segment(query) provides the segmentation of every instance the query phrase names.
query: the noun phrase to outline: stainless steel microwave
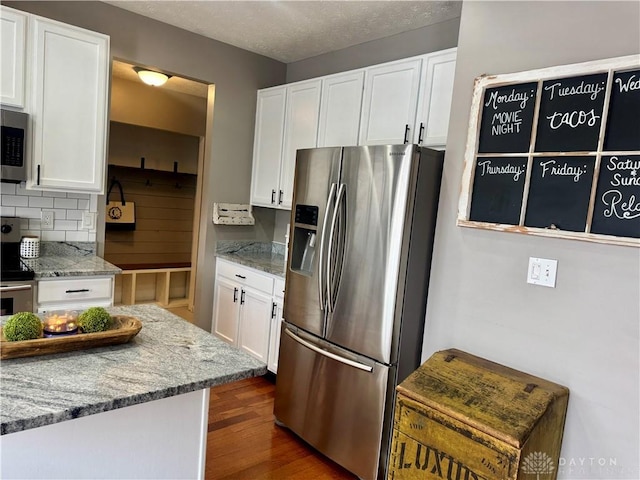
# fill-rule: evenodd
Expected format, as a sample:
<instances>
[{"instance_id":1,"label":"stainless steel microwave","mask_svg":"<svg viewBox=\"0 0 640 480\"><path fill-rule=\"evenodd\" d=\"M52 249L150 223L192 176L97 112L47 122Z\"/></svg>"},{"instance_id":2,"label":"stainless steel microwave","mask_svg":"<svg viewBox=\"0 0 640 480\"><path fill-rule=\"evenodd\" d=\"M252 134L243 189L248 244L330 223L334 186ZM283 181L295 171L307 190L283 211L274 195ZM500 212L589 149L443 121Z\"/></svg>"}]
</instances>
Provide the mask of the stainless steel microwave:
<instances>
[{"instance_id":1,"label":"stainless steel microwave","mask_svg":"<svg viewBox=\"0 0 640 480\"><path fill-rule=\"evenodd\" d=\"M0 126L1 132L1 163L0 180L4 182L18 183L26 180L27 170L26 164L27 160L26 150L28 137L28 132L29 116L25 113L2 109L1 114Z\"/></svg>"}]
</instances>

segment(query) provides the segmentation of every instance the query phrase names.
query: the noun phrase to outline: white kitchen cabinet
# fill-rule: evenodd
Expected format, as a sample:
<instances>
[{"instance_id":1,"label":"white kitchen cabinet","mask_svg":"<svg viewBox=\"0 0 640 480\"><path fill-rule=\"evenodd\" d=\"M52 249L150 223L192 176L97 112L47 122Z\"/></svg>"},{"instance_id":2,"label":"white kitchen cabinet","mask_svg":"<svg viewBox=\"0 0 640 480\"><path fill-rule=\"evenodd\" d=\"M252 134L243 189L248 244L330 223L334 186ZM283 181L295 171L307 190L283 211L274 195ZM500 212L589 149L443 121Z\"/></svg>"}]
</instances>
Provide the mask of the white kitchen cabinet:
<instances>
[{"instance_id":1,"label":"white kitchen cabinet","mask_svg":"<svg viewBox=\"0 0 640 480\"><path fill-rule=\"evenodd\" d=\"M413 137L413 143L433 147L444 147L446 143L455 71L457 49L453 48L426 55L423 57L420 93L415 131Z\"/></svg>"},{"instance_id":2,"label":"white kitchen cabinet","mask_svg":"<svg viewBox=\"0 0 640 480\"><path fill-rule=\"evenodd\" d=\"M296 149L317 147L318 120L320 104L321 80L311 80L258 91L258 98L254 144L251 199L253 205L287 209L291 208L295 167Z\"/></svg>"},{"instance_id":3,"label":"white kitchen cabinet","mask_svg":"<svg viewBox=\"0 0 640 480\"><path fill-rule=\"evenodd\" d=\"M103 194L105 181L109 74L110 70L109 37L95 32L32 15L29 24L31 47L30 75L32 79L30 109L32 124L33 153L28 188Z\"/></svg>"},{"instance_id":4,"label":"white kitchen cabinet","mask_svg":"<svg viewBox=\"0 0 640 480\"><path fill-rule=\"evenodd\" d=\"M341 146L354 146L358 144L358 139L362 102L362 95L364 83L364 70L355 71L327 76L322 78L322 89L318 133L318 147Z\"/></svg>"},{"instance_id":5,"label":"white kitchen cabinet","mask_svg":"<svg viewBox=\"0 0 640 480\"><path fill-rule=\"evenodd\" d=\"M283 155L280 176L280 189L278 201L278 206L287 209L291 209L292 202L296 155L297 149L313 148L317 146L318 125L321 90L321 80L312 80L293 84L287 87L286 113L284 135Z\"/></svg>"},{"instance_id":6,"label":"white kitchen cabinet","mask_svg":"<svg viewBox=\"0 0 640 480\"><path fill-rule=\"evenodd\" d=\"M218 259L216 265L216 276L215 280L212 333L229 343L242 349L267 364L269 345L269 332L271 324L273 281L272 276L258 272L250 268Z\"/></svg>"},{"instance_id":7,"label":"white kitchen cabinet","mask_svg":"<svg viewBox=\"0 0 640 480\"><path fill-rule=\"evenodd\" d=\"M376 145L408 143L412 141L418 99L421 69L421 58L413 58L406 60L392 62L365 69L365 83L359 139L359 145Z\"/></svg>"},{"instance_id":8,"label":"white kitchen cabinet","mask_svg":"<svg viewBox=\"0 0 640 480\"><path fill-rule=\"evenodd\" d=\"M105 276L71 277L64 278L40 279L37 283L37 312L42 313L58 310L83 310L93 306L108 307L113 306L114 292L114 275Z\"/></svg>"},{"instance_id":9,"label":"white kitchen cabinet","mask_svg":"<svg viewBox=\"0 0 640 480\"><path fill-rule=\"evenodd\" d=\"M284 131L286 95L286 86L258 90L257 97L256 117L253 156L251 199L251 204L255 205L273 207L277 206L277 197L279 193L279 183Z\"/></svg>"},{"instance_id":10,"label":"white kitchen cabinet","mask_svg":"<svg viewBox=\"0 0 640 480\"><path fill-rule=\"evenodd\" d=\"M0 104L15 107L22 109L25 107L26 78L25 73L26 51L26 37L28 14L0 5Z\"/></svg>"},{"instance_id":11,"label":"white kitchen cabinet","mask_svg":"<svg viewBox=\"0 0 640 480\"><path fill-rule=\"evenodd\" d=\"M271 318L270 337L269 352L267 366L268 370L273 373L277 373L279 353L279 349L281 332L281 326L284 319L283 314L284 293L285 283L285 279L275 279L274 284L274 290L273 294Z\"/></svg>"}]
</instances>

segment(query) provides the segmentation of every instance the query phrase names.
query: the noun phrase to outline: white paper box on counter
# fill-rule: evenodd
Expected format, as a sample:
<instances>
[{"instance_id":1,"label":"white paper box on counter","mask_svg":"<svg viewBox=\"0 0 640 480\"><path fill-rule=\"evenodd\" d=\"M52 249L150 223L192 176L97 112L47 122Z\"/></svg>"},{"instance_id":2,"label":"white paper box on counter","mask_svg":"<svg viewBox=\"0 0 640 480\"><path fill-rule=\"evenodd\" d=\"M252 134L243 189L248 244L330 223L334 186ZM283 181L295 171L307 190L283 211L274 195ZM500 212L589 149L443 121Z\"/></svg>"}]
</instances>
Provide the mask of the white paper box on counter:
<instances>
[{"instance_id":1,"label":"white paper box on counter","mask_svg":"<svg viewBox=\"0 0 640 480\"><path fill-rule=\"evenodd\" d=\"M239 225L255 225L255 219L252 213L252 206L248 204L215 203L214 203L213 218L213 223L216 224Z\"/></svg>"}]
</instances>

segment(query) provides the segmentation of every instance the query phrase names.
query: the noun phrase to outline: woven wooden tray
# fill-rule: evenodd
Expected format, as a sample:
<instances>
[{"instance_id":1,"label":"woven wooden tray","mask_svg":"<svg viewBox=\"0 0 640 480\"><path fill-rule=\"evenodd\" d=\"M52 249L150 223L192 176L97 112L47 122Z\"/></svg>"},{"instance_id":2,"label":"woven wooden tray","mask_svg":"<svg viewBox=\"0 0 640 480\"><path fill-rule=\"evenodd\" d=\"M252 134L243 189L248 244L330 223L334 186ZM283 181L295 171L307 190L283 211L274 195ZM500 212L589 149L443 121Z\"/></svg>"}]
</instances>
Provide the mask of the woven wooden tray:
<instances>
[{"instance_id":1,"label":"woven wooden tray","mask_svg":"<svg viewBox=\"0 0 640 480\"><path fill-rule=\"evenodd\" d=\"M8 359L42 355L60 353L118 344L126 343L136 336L142 327L141 321L133 317L118 315L113 315L112 320L112 325L110 329L104 332L88 333L83 333L55 338L41 338L29 340L10 342L5 340L0 326L0 359Z\"/></svg>"}]
</instances>

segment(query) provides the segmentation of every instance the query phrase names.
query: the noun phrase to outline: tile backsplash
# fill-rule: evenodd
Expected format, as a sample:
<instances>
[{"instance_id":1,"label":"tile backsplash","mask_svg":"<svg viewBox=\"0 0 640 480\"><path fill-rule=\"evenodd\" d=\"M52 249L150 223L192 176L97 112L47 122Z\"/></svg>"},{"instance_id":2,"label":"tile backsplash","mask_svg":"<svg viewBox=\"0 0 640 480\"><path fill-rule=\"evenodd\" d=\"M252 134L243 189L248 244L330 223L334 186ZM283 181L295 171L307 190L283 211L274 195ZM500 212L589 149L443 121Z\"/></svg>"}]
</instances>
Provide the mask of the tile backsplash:
<instances>
[{"instance_id":1,"label":"tile backsplash","mask_svg":"<svg viewBox=\"0 0 640 480\"><path fill-rule=\"evenodd\" d=\"M89 230L83 227L83 216L85 212L97 212L97 195L87 194L29 190L25 189L23 184L4 183L0 184L0 216L13 216L22 218L21 227L22 235L36 235L43 241L90 242L96 242L96 228ZM53 230L41 230L41 218L42 210L54 211Z\"/></svg>"}]
</instances>

